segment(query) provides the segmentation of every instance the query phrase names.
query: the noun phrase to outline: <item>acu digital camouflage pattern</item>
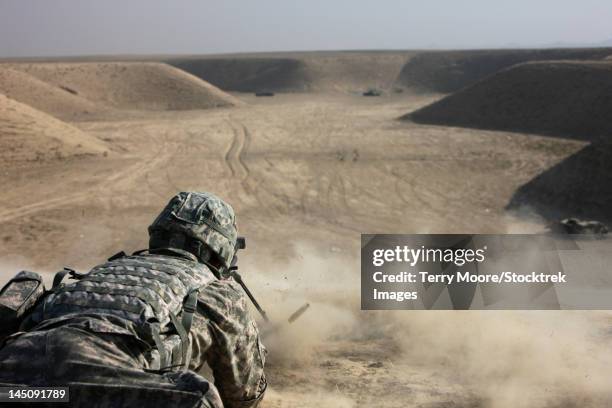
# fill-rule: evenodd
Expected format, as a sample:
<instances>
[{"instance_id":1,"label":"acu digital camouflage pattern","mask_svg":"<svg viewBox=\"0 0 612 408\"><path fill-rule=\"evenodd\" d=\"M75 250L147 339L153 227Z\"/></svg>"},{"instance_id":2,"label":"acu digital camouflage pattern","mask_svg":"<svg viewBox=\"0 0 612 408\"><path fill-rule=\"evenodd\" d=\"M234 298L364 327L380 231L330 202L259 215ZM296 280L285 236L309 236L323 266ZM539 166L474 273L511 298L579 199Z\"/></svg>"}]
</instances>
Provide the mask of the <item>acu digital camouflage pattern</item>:
<instances>
[{"instance_id":1,"label":"acu digital camouflage pattern","mask_svg":"<svg viewBox=\"0 0 612 408\"><path fill-rule=\"evenodd\" d=\"M150 235L159 230L180 233L208 245L221 259L228 268L234 255L237 236L234 211L232 207L216 196L210 193L190 192L181 192L172 199L149 228Z\"/></svg>"},{"instance_id":2,"label":"acu digital camouflage pattern","mask_svg":"<svg viewBox=\"0 0 612 408\"><path fill-rule=\"evenodd\" d=\"M58 285L22 324L22 331L9 337L0 351L0 384L19 384L35 386L70 386L71 406L104 407L131 406L220 407L255 407L263 397L267 384L263 371L266 351L260 341L257 326L248 313L246 300L238 284L232 279L218 279L208 267L197 260L196 256L179 248L151 249L147 254L118 257L96 267L73 283ZM216 196L204 193L181 193L172 200L150 228L152 232L158 228L184 232L220 252L228 265L234 254L237 235L233 210ZM190 332L184 316L188 315L184 300L192 298L193 289L199 289ZM198 374L207 364L213 371L215 386Z\"/></svg>"},{"instance_id":3,"label":"acu digital camouflage pattern","mask_svg":"<svg viewBox=\"0 0 612 408\"><path fill-rule=\"evenodd\" d=\"M212 369L216 386L226 407L253 407L262 399L267 386L264 371L265 360L267 351L260 340L257 325L248 312L247 301L240 286L232 279L214 281L200 292L198 306L193 325L193 348L190 368L199 373L204 366L204 362Z\"/></svg>"},{"instance_id":4,"label":"acu digital camouflage pattern","mask_svg":"<svg viewBox=\"0 0 612 408\"><path fill-rule=\"evenodd\" d=\"M260 342L257 326L248 313L246 300L238 284L231 279L217 280L206 266L189 259L152 254L123 257L93 268L90 274L77 282L62 286L39 306L24 325L26 332L12 336L0 351L0 383L39 385L68 385L76 401L88 401L87 406L144 406L146 401L180 401L176 406L253 407L260 401L267 386L263 370L266 350ZM151 330L145 326L158 318L169 323L160 331L164 346L170 351L179 341L168 317L181 303L181 296L191 282L206 282L199 292L197 308L190 335L190 357L187 371L170 371L159 374L159 356L155 342L147 337ZM206 365L211 368L215 379L215 386L195 373L201 371ZM165 311L158 315L154 308L145 298L156 299ZM136 308L142 309L142 314L136 319ZM89 399L93 395L99 395L95 400Z\"/></svg>"},{"instance_id":5,"label":"acu digital camouflage pattern","mask_svg":"<svg viewBox=\"0 0 612 408\"><path fill-rule=\"evenodd\" d=\"M214 408L223 406L215 387L202 377L190 371L161 373L145 372L147 347L134 336L117 334L120 330L132 330L122 319L113 316L95 315L81 315L50 323L9 339L6 345L0 351L0 385L59 386L69 386L70 403L57 405L64 407L147 407L160 406Z\"/></svg>"},{"instance_id":6,"label":"acu digital camouflage pattern","mask_svg":"<svg viewBox=\"0 0 612 408\"><path fill-rule=\"evenodd\" d=\"M25 316L43 295L45 291L42 276L37 273L26 271L21 271L4 286L0 291L0 344L4 338L17 330L21 321Z\"/></svg>"},{"instance_id":7,"label":"acu digital camouflage pattern","mask_svg":"<svg viewBox=\"0 0 612 408\"><path fill-rule=\"evenodd\" d=\"M151 254L146 256L125 256L95 267L86 275L75 283L61 285L45 298L43 304L34 311L31 317L33 323L45 321L77 313L114 315L131 322L138 337L154 347L149 360L149 368L159 370L180 369L189 357L188 342L181 343L181 336L185 336L178 317L182 312L183 303L189 293L195 291L216 279L214 275L207 266L189 259Z\"/></svg>"}]
</instances>

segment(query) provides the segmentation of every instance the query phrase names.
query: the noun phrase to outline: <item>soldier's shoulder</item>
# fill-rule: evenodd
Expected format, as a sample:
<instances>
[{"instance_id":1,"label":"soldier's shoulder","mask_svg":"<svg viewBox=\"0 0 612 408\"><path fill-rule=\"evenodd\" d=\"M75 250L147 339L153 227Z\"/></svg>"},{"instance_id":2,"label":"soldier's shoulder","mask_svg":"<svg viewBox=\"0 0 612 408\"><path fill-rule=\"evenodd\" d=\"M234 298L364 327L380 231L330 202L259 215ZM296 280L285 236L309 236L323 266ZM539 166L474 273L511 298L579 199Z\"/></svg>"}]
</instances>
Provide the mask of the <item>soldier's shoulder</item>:
<instances>
[{"instance_id":1,"label":"soldier's shoulder","mask_svg":"<svg viewBox=\"0 0 612 408\"><path fill-rule=\"evenodd\" d=\"M242 297L243 293L240 286L235 280L230 278L231 279L217 279L206 286L205 291L215 291L224 293L228 296L235 297Z\"/></svg>"},{"instance_id":2,"label":"soldier's shoulder","mask_svg":"<svg viewBox=\"0 0 612 408\"><path fill-rule=\"evenodd\" d=\"M215 279L205 286L200 290L199 299L204 302L214 299L223 301L225 303L245 302L246 303L244 295L239 284L232 279Z\"/></svg>"},{"instance_id":3,"label":"soldier's shoulder","mask_svg":"<svg viewBox=\"0 0 612 408\"><path fill-rule=\"evenodd\" d=\"M214 320L250 320L246 299L239 284L230 278L226 280L214 280L200 290L198 298L198 308L206 314L210 318Z\"/></svg>"},{"instance_id":4,"label":"soldier's shoulder","mask_svg":"<svg viewBox=\"0 0 612 408\"><path fill-rule=\"evenodd\" d=\"M130 255L127 254L123 251L112 256L102 265L115 264L123 264L139 266L164 266L193 269L204 272L213 272L205 265L198 262L194 257L190 257L188 253L184 251L178 252L180 250L171 250L173 251L155 253L149 252L138 251Z\"/></svg>"}]
</instances>

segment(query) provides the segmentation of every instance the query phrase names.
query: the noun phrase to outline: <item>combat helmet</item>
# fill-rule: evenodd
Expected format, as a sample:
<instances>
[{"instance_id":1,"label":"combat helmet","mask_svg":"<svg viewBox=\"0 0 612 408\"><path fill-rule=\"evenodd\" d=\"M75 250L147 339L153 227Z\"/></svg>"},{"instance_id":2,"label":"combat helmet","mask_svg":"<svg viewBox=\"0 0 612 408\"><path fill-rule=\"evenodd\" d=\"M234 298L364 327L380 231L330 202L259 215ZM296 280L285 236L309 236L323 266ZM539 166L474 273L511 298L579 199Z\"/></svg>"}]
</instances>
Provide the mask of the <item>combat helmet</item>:
<instances>
[{"instance_id":1,"label":"combat helmet","mask_svg":"<svg viewBox=\"0 0 612 408\"><path fill-rule=\"evenodd\" d=\"M231 206L215 195L207 192L181 192L173 197L148 229L150 240L149 247L152 249L164 247L170 247L185 250L196 255L201 261L207 261L211 250L225 268L229 267L236 251L237 233L234 210Z\"/></svg>"}]
</instances>

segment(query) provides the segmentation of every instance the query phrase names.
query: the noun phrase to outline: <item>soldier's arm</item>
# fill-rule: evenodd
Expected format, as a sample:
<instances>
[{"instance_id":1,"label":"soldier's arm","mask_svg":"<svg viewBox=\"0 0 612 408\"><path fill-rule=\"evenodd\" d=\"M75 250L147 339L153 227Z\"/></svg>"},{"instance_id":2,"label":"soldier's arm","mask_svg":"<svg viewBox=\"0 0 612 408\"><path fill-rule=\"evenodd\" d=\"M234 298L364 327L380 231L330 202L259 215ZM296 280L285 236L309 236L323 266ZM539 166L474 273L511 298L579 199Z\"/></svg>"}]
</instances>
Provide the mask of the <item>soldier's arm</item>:
<instances>
[{"instance_id":1,"label":"soldier's arm","mask_svg":"<svg viewBox=\"0 0 612 408\"><path fill-rule=\"evenodd\" d=\"M246 299L239 285L232 280L216 281L200 291L197 313L194 318L193 353L193 369L197 371L207 362L213 372L215 382L226 408L256 406L263 397L266 387L266 382L264 374L265 350L260 341L257 326L248 312Z\"/></svg>"}]
</instances>

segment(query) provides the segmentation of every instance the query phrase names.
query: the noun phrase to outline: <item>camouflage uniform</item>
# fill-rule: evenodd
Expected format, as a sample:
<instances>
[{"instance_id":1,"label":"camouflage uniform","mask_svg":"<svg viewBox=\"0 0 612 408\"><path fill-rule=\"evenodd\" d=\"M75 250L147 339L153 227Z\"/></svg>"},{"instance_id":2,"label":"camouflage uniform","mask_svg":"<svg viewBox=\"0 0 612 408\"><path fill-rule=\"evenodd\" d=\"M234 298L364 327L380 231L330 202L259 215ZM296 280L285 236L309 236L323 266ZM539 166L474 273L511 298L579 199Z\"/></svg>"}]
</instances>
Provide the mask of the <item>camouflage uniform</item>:
<instances>
[{"instance_id":1,"label":"camouflage uniform","mask_svg":"<svg viewBox=\"0 0 612 408\"><path fill-rule=\"evenodd\" d=\"M94 268L75 283L57 285L21 326L23 331L10 337L0 352L0 383L21 384L37 386L70 386L71 406L139 406L164 404L184 407L255 407L263 397L267 385L264 374L265 350L260 341L256 324L249 316L246 301L239 285L223 274L235 255L236 232L233 209L214 196L204 193L181 193L174 198L150 227L151 243L149 251L131 256L118 256ZM223 267L217 270L194 254L207 253L201 249L213 249ZM198 374L206 364L211 368L215 379L214 385ZM160 247L156 244L173 243Z\"/></svg>"}]
</instances>

